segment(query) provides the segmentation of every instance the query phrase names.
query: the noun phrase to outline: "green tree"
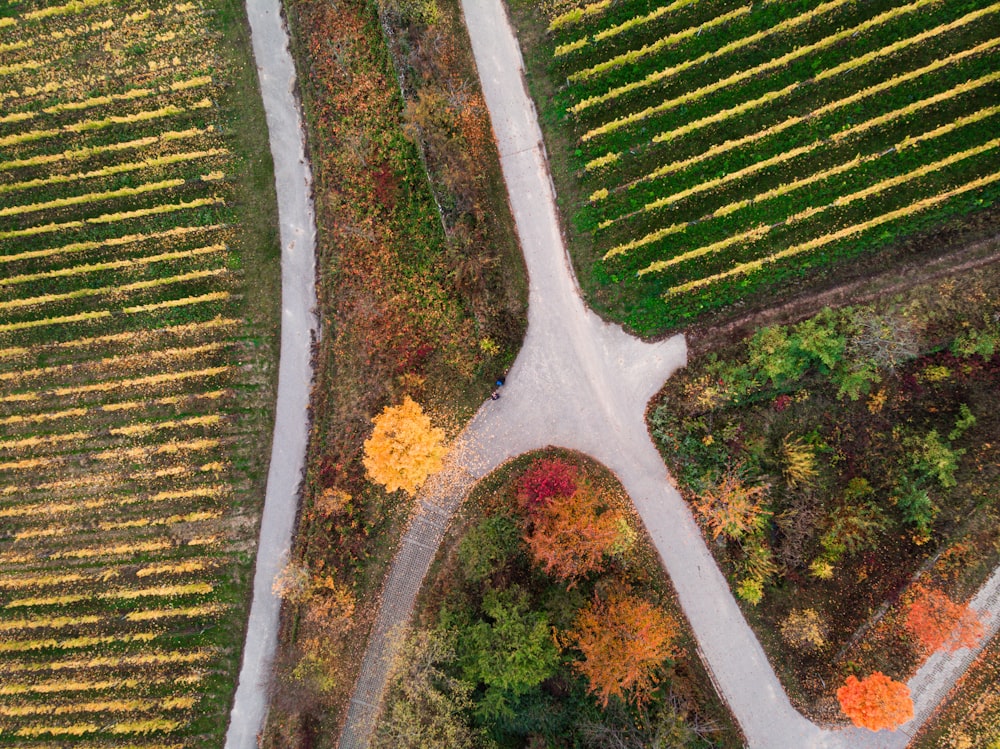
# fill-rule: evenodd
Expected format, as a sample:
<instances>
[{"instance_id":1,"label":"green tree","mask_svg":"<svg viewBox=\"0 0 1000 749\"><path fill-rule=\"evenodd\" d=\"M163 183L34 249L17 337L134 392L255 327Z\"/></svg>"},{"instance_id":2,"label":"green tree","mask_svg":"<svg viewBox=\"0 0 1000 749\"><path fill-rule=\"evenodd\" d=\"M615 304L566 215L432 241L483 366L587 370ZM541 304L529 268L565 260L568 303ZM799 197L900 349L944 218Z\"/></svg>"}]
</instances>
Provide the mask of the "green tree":
<instances>
[{"instance_id":1,"label":"green tree","mask_svg":"<svg viewBox=\"0 0 1000 749\"><path fill-rule=\"evenodd\" d=\"M454 634L439 630L417 632L408 638L393 664L386 707L371 744L372 749L423 749L430 746L439 749L479 749L484 746L484 738L468 724L466 715L472 704L472 685L447 675L447 669L455 660Z\"/></svg>"},{"instance_id":2,"label":"green tree","mask_svg":"<svg viewBox=\"0 0 1000 749\"><path fill-rule=\"evenodd\" d=\"M559 650L554 640L547 616L543 613L530 610L527 593L515 586L503 591L488 590L483 598L482 610L487 619L474 622L461 632L458 640L459 658L465 680L484 687L484 693L476 708L477 715L488 721L512 715L514 703L556 672L559 659Z\"/></svg>"}]
</instances>

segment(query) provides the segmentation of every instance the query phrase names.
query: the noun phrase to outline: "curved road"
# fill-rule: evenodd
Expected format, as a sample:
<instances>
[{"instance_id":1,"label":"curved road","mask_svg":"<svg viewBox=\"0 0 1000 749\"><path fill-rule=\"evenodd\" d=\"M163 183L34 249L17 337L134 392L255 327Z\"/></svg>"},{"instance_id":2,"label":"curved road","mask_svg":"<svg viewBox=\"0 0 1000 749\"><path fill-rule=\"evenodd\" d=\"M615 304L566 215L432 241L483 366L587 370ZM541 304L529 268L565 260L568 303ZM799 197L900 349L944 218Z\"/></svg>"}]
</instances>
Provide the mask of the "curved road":
<instances>
[{"instance_id":1,"label":"curved road","mask_svg":"<svg viewBox=\"0 0 1000 749\"><path fill-rule=\"evenodd\" d=\"M303 473L308 434L308 406L312 378L311 345L318 326L315 317L315 225L311 193L311 176L304 149L304 134L295 93L295 72L278 0L247 0L246 4L274 164L280 229L282 288L280 360L274 432L258 546L251 607L241 669L225 743L226 749L255 749L266 717L269 679L277 643L280 602L271 589L289 551L298 504L298 491Z\"/></svg>"},{"instance_id":2,"label":"curved road","mask_svg":"<svg viewBox=\"0 0 1000 749\"><path fill-rule=\"evenodd\" d=\"M583 305L560 234L552 188L534 107L523 85L523 61L500 0L463 0L463 7L498 146L512 207L530 276L529 325L524 347L510 372L501 401L486 403L457 441L446 466L420 493L420 509L393 563L339 744L341 749L367 747L397 641L396 635L409 621L416 596L451 515L475 481L515 455L550 444L586 452L614 470L635 503L655 543L720 690L746 734L750 747L765 749L902 749L976 655L973 650L935 654L910 681L917 716L897 732L819 728L794 711L753 633L745 621L682 499L673 487L644 424L645 405L670 373L685 363L686 351L682 337L648 345L605 323ZM994 615L987 619L988 634L996 633L1000 618L1000 569L973 600L972 608Z\"/></svg>"}]
</instances>

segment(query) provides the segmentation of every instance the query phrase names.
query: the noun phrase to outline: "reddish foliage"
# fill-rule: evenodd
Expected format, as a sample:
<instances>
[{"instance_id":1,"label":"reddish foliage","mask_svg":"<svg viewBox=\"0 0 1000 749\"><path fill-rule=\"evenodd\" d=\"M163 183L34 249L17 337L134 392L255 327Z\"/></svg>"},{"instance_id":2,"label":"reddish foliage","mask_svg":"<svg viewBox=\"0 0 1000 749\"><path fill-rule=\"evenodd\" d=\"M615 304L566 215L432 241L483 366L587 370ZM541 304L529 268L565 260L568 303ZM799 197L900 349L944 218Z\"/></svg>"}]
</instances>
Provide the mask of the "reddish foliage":
<instances>
[{"instance_id":1,"label":"reddish foliage","mask_svg":"<svg viewBox=\"0 0 1000 749\"><path fill-rule=\"evenodd\" d=\"M555 495L535 510L533 527L526 539L535 561L548 573L564 581L571 581L603 568L605 558L623 538L623 518L620 512L613 510L599 512L601 503L594 490L588 487L581 487L572 495Z\"/></svg>"},{"instance_id":2,"label":"reddish foliage","mask_svg":"<svg viewBox=\"0 0 1000 749\"><path fill-rule=\"evenodd\" d=\"M876 731L883 729L894 730L913 717L913 705L909 689L905 684L893 680L877 671L860 681L853 675L849 676L844 685L837 690L837 697L843 712L857 726Z\"/></svg>"},{"instance_id":3,"label":"reddish foliage","mask_svg":"<svg viewBox=\"0 0 1000 749\"><path fill-rule=\"evenodd\" d=\"M924 651L928 654L942 648L952 651L965 647L974 647L984 634L983 626L977 614L968 607L953 602L945 593L918 585L915 588L916 597L907 609L905 623L907 629Z\"/></svg>"},{"instance_id":4,"label":"reddish foliage","mask_svg":"<svg viewBox=\"0 0 1000 749\"><path fill-rule=\"evenodd\" d=\"M569 497L577 491L577 468L558 458L537 460L517 481L516 495L521 507L532 513L554 497Z\"/></svg>"}]
</instances>

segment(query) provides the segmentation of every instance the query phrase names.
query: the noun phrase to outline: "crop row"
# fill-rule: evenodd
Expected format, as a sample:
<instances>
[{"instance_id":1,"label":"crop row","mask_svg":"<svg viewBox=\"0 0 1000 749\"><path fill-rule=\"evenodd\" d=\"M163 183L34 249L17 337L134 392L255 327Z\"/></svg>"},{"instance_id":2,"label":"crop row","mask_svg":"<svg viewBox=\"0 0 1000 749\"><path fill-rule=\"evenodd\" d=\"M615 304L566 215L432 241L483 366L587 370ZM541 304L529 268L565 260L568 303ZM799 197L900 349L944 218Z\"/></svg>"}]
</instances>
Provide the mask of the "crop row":
<instances>
[{"instance_id":1,"label":"crop row","mask_svg":"<svg viewBox=\"0 0 1000 749\"><path fill-rule=\"evenodd\" d=\"M245 172L240 141L233 137L230 51L221 51L217 2L75 0L54 5L27 3L0 19L0 388L0 672L0 746L197 746L227 701L244 591L242 551L250 540L235 518L245 512L255 480L246 475L259 417L245 396L261 385L246 325L242 269Z\"/></svg>"}]
</instances>

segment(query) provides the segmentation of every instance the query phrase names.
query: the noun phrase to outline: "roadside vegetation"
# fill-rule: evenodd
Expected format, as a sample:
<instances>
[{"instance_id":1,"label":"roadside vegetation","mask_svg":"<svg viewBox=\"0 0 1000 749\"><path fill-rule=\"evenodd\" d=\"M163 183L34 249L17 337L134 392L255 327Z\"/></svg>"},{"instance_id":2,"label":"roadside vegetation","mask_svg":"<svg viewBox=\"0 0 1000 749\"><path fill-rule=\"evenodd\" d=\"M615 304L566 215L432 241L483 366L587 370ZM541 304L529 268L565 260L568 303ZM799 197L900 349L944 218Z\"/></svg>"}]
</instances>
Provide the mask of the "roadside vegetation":
<instances>
[{"instance_id":1,"label":"roadside vegetation","mask_svg":"<svg viewBox=\"0 0 1000 749\"><path fill-rule=\"evenodd\" d=\"M781 2L626 0L588 3L558 0L542 4L513 0L511 7L526 53L532 89L540 110L564 216L582 284L595 308L646 336L693 322L716 310L770 304L776 294L792 294L829 283L859 260L868 268L883 270L891 260L934 254L945 242L900 243L901 239L943 230L962 233L969 215L992 205L1000 192L996 131L998 85L996 3L882 0L861 4L840 0Z\"/></svg>"},{"instance_id":2,"label":"roadside vegetation","mask_svg":"<svg viewBox=\"0 0 1000 749\"><path fill-rule=\"evenodd\" d=\"M520 457L482 480L460 512L439 552L418 603L415 628L406 633L373 745L377 747L573 747L736 747L741 743L697 658L694 642L652 545L621 486L607 470L578 454L552 450Z\"/></svg>"},{"instance_id":3,"label":"roadside vegetation","mask_svg":"<svg viewBox=\"0 0 1000 749\"><path fill-rule=\"evenodd\" d=\"M272 422L279 282L273 179L242 4L234 1L86 0L62 3L24 0L0 6L0 450L0 747L221 746L238 670Z\"/></svg>"},{"instance_id":4,"label":"roadside vegetation","mask_svg":"<svg viewBox=\"0 0 1000 749\"><path fill-rule=\"evenodd\" d=\"M315 347L317 371L312 400L312 426L302 509L293 557L278 587L286 602L276 685L265 746L334 745L378 602L383 576L411 512L410 496L440 457L441 442L453 438L487 396L494 381L513 360L525 329L526 282L486 111L456 3L446 1L377 4L361 0L292 0L286 3L308 129L318 225L318 291L322 334ZM429 463L399 462L395 443L426 446Z\"/></svg>"},{"instance_id":5,"label":"roadside vegetation","mask_svg":"<svg viewBox=\"0 0 1000 749\"><path fill-rule=\"evenodd\" d=\"M997 749L1000 745L1000 638L994 638L962 679L939 711L916 737L912 744L915 749Z\"/></svg>"},{"instance_id":6,"label":"roadside vegetation","mask_svg":"<svg viewBox=\"0 0 1000 749\"><path fill-rule=\"evenodd\" d=\"M996 394L1000 385L1000 278L989 267L870 304L825 311L793 324L767 326L727 349L700 356L669 381L648 412L650 429L674 477L794 702L815 719L835 719L857 702L857 690L835 694L851 676L863 681L877 671L903 683L930 652L978 642L983 625L964 605L1000 561L1000 512L996 491L1000 478Z\"/></svg>"}]
</instances>

